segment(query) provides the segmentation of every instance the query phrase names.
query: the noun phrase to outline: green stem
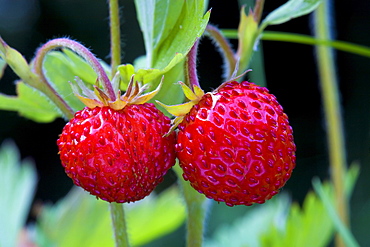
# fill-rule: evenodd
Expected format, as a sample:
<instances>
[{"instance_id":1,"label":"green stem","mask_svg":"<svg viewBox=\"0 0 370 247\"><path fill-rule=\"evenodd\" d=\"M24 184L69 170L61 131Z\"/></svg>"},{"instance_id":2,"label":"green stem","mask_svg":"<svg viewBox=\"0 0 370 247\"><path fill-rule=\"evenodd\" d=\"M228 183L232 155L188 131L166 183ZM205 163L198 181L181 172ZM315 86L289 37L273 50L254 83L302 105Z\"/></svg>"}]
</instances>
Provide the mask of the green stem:
<instances>
[{"instance_id":1,"label":"green stem","mask_svg":"<svg viewBox=\"0 0 370 247\"><path fill-rule=\"evenodd\" d=\"M186 203L187 213L187 247L201 247L203 242L203 238L204 226L206 214L209 204L209 202L206 197L198 192L193 188L191 186L189 182L184 180L182 176L182 170L177 163L173 168L176 173L180 183L179 183L182 189L184 197Z\"/></svg>"},{"instance_id":2,"label":"green stem","mask_svg":"<svg viewBox=\"0 0 370 247\"><path fill-rule=\"evenodd\" d=\"M331 40L317 38L306 35L278 32L269 31L265 31L262 35L262 40L289 42L304 44L311 45L322 45L334 48L335 49L363 56L370 57L370 48L365 46L354 44L348 42Z\"/></svg>"},{"instance_id":3,"label":"green stem","mask_svg":"<svg viewBox=\"0 0 370 247\"><path fill-rule=\"evenodd\" d=\"M117 71L117 67L121 64L121 40L120 27L119 4L119 0L109 0L109 6L110 28L110 39L111 61L111 75L113 79ZM115 237L116 247L128 247L130 246L128 237L127 232L127 228L125 219L124 206L123 204L115 203L110 203L112 223Z\"/></svg>"},{"instance_id":4,"label":"green stem","mask_svg":"<svg viewBox=\"0 0 370 247\"><path fill-rule=\"evenodd\" d=\"M331 47L338 50L355 54L363 56L370 57L370 47L355 44L343 41L321 39L317 38L307 35L290 33L282 32L268 31L264 31L262 34L261 39L267 41L275 41L296 43L308 45L321 45ZM229 29L223 29L222 31L224 35L228 38L233 39L237 39L237 30Z\"/></svg>"},{"instance_id":5,"label":"green stem","mask_svg":"<svg viewBox=\"0 0 370 247\"><path fill-rule=\"evenodd\" d=\"M334 62L332 49L326 46L320 45L316 46L317 56L317 61L319 72L320 80L327 130L327 136L332 180L335 188L336 209L341 220L345 225L349 225L348 207L349 207L344 188L344 181L346 169L346 152L344 140L344 134L342 123L342 116L340 107L338 86ZM329 25L329 1L323 1L314 13L314 32L316 37L321 40L330 40L331 31ZM336 246L345 246L343 240L340 236L336 236Z\"/></svg>"},{"instance_id":6,"label":"green stem","mask_svg":"<svg viewBox=\"0 0 370 247\"><path fill-rule=\"evenodd\" d=\"M109 0L109 8L110 24L110 28L111 50L111 76L113 77L115 74L117 70L118 65L120 65L121 61L121 41L120 26L119 5L119 1L117 0Z\"/></svg>"},{"instance_id":7,"label":"green stem","mask_svg":"<svg viewBox=\"0 0 370 247\"><path fill-rule=\"evenodd\" d=\"M229 79L232 77L233 73L236 68L236 62L237 64L236 56L230 45L228 41L223 35L219 29L214 26L210 24L208 24L206 28L206 33L208 33L208 36L213 39L215 43L220 50L221 52L219 53L223 56L225 66L224 79Z\"/></svg>"},{"instance_id":8,"label":"green stem","mask_svg":"<svg viewBox=\"0 0 370 247\"><path fill-rule=\"evenodd\" d=\"M128 247L130 246L128 237L126 229L126 223L125 218L124 205L120 203L117 203L113 202L111 203L110 204L110 208L113 227L115 237L116 247Z\"/></svg>"}]
</instances>

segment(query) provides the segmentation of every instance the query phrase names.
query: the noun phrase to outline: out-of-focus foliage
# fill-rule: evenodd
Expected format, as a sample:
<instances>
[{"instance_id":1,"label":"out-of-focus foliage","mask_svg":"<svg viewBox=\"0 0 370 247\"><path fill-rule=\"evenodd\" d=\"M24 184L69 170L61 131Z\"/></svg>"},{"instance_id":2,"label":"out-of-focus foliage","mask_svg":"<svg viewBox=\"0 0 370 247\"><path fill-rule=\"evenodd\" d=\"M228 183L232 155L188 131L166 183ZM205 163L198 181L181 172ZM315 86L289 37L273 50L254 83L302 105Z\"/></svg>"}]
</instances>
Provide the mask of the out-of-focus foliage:
<instances>
[{"instance_id":1,"label":"out-of-focus foliage","mask_svg":"<svg viewBox=\"0 0 370 247\"><path fill-rule=\"evenodd\" d=\"M5 141L0 148L0 247L7 247L16 246L21 229L24 227L33 197L35 190L37 178L36 172L32 162L28 160L21 161L18 150L14 144L10 141Z\"/></svg>"},{"instance_id":2,"label":"out-of-focus foliage","mask_svg":"<svg viewBox=\"0 0 370 247\"><path fill-rule=\"evenodd\" d=\"M54 205L45 205L42 210L36 226L37 245L42 246L76 247L81 246L97 247L104 246L115 246L109 209L107 202L95 198L78 187L74 187L66 197L62 199ZM163 192L159 195L152 195L139 202L125 205L128 232L132 246L140 246L154 240L175 230L184 222L185 216L185 209L180 196L178 189L172 187Z\"/></svg>"},{"instance_id":3,"label":"out-of-focus foliage","mask_svg":"<svg viewBox=\"0 0 370 247\"><path fill-rule=\"evenodd\" d=\"M327 210L333 210L328 208L319 196L312 191L307 194L302 207L296 203L290 204L290 198L285 194L279 195L265 204L261 205L257 205L246 213L244 217L236 221L231 226L227 225L221 226L215 233L212 239L207 240L205 246L208 247L229 246L240 247L244 246L253 247L294 247L298 246L305 247L326 247L333 238L335 224ZM347 172L345 184L348 197L350 196L358 176L358 166L352 166L350 170ZM330 203L334 200L334 187L328 182L321 187Z\"/></svg>"}]
</instances>

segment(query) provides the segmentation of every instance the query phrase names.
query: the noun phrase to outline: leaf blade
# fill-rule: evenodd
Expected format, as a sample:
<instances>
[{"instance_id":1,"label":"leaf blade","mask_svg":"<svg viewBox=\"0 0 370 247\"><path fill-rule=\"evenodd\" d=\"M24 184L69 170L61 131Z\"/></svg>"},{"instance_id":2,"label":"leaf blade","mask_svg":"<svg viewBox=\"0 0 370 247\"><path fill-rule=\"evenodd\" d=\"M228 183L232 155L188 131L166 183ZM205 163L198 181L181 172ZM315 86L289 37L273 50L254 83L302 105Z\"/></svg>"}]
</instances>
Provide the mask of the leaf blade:
<instances>
[{"instance_id":1,"label":"leaf blade","mask_svg":"<svg viewBox=\"0 0 370 247\"><path fill-rule=\"evenodd\" d=\"M317 8L321 2L323 0L289 0L289 1L273 11L262 21L261 26L261 32L266 26L270 25L274 25L281 24L290 20L291 19L299 17L307 14L311 12Z\"/></svg>"}]
</instances>

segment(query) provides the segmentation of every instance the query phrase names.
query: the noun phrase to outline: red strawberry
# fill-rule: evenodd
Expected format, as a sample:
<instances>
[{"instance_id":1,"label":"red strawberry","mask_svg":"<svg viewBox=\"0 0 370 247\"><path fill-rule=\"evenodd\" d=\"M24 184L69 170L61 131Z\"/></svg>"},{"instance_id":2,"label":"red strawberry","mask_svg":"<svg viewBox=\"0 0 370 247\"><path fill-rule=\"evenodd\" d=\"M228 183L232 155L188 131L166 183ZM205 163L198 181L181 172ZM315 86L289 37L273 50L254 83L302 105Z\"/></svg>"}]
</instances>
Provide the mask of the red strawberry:
<instances>
[{"instance_id":1,"label":"red strawberry","mask_svg":"<svg viewBox=\"0 0 370 247\"><path fill-rule=\"evenodd\" d=\"M175 162L174 146L175 142L175 134L165 137L161 137L168 132L170 127L170 119L162 114L153 104L146 103L141 105L129 105L121 110L114 110L109 107L98 107L91 109L87 107L77 113L64 128L62 134L57 142L59 147L61 160L67 174L75 183L99 198L111 202L131 202L139 200L150 194L161 181L166 172Z\"/></svg>"},{"instance_id":2,"label":"red strawberry","mask_svg":"<svg viewBox=\"0 0 370 247\"><path fill-rule=\"evenodd\" d=\"M78 94L79 88L74 85L74 90L79 98L89 107L75 113L74 117L66 125L57 142L61 160L67 174L76 185L80 186L92 194L106 201L119 203L136 201L148 196L162 180L164 175L175 164L175 133L164 137L171 127L170 119L157 109L152 103L144 103L154 96L159 90L160 86L153 92L141 95L146 88L134 83L132 78L125 94L112 101L103 91L96 87L94 92L90 91L81 81L77 80L77 82L84 93L90 96L90 99ZM115 94L120 94L117 86Z\"/></svg>"},{"instance_id":3,"label":"red strawberry","mask_svg":"<svg viewBox=\"0 0 370 247\"><path fill-rule=\"evenodd\" d=\"M296 147L293 141L292 129L284 112L274 95L270 94L267 89L246 81L241 83L234 81L224 84L214 92L205 94L197 104L193 106L178 127L179 131L176 147L177 155L184 173L183 178L189 181L195 189L209 198L225 203L229 206L240 205L251 205L255 203L262 203L274 196L290 177L296 161L295 153Z\"/></svg>"}]
</instances>

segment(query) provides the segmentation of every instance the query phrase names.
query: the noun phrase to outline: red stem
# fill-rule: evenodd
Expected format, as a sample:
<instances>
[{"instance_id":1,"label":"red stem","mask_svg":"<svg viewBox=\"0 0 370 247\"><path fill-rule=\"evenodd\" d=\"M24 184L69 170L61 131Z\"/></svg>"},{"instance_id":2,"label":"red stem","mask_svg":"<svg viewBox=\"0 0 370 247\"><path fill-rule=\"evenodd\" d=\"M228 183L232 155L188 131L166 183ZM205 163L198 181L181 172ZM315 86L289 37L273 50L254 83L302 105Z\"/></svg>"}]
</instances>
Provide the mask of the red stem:
<instances>
[{"instance_id":1,"label":"red stem","mask_svg":"<svg viewBox=\"0 0 370 247\"><path fill-rule=\"evenodd\" d=\"M194 44L192 48L190 50L186 58L185 63L185 84L189 86L189 87L193 89L193 86L197 86L200 87L200 85L198 79L196 66L197 58L197 54L199 41L197 40Z\"/></svg>"},{"instance_id":2,"label":"red stem","mask_svg":"<svg viewBox=\"0 0 370 247\"><path fill-rule=\"evenodd\" d=\"M48 52L54 49L61 48L68 48L70 49L82 57L91 65L93 69L96 73L98 77L98 81L101 82L107 94L111 101L115 101L117 99L110 81L104 69L97 59L86 47L79 43L75 41L65 38L55 39L51 40L43 45L37 52L34 62L34 69L36 73L40 76L44 84L48 87L52 88L50 84L47 80L43 72L42 65L43 61L45 57Z\"/></svg>"}]
</instances>

